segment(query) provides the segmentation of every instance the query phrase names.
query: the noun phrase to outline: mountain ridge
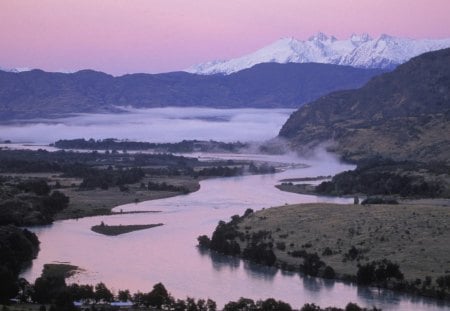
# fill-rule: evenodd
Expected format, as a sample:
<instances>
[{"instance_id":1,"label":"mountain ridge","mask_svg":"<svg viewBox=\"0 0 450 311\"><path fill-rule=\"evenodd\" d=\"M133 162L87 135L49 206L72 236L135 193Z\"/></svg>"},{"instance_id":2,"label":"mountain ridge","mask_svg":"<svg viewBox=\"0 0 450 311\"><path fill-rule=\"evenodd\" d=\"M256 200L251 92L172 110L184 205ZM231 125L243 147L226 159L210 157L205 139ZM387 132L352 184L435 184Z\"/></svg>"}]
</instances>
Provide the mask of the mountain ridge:
<instances>
[{"instance_id":1,"label":"mountain ridge","mask_svg":"<svg viewBox=\"0 0 450 311\"><path fill-rule=\"evenodd\" d=\"M340 40L320 32L306 40L299 40L292 38L282 38L252 53L234 59L208 62L191 66L184 71L192 73L208 75L213 74L230 74L261 63L273 62L280 63L324 63L350 66L360 68L376 68L391 69L415 56L431 51L450 47L450 39L420 39L398 38L384 34L374 40L368 34L352 35L349 39Z\"/></svg>"},{"instance_id":2,"label":"mountain ridge","mask_svg":"<svg viewBox=\"0 0 450 311\"><path fill-rule=\"evenodd\" d=\"M333 142L331 149L348 159L355 160L376 156L391 158L395 160L436 161L450 162L450 105L450 48L418 56L399 66L393 71L375 77L364 86L355 90L333 92L305 105L292 114L280 131L279 136L288 139L294 148L301 148L301 146L314 146L326 142Z\"/></svg>"},{"instance_id":3,"label":"mountain ridge","mask_svg":"<svg viewBox=\"0 0 450 311\"><path fill-rule=\"evenodd\" d=\"M381 70L356 69L351 67L323 64L277 64L261 64L234 74L225 76L220 75L208 76L179 72L159 74L129 74L118 77L92 70L84 70L73 73L50 73L40 70L16 73L0 71L0 115L3 120L15 118L31 118L59 114L90 112L102 112L115 111L115 106L131 106L137 108L145 108L175 106L182 107L193 106L223 108L296 108L305 103L337 89L351 89L361 86L374 76L385 71Z\"/></svg>"}]
</instances>

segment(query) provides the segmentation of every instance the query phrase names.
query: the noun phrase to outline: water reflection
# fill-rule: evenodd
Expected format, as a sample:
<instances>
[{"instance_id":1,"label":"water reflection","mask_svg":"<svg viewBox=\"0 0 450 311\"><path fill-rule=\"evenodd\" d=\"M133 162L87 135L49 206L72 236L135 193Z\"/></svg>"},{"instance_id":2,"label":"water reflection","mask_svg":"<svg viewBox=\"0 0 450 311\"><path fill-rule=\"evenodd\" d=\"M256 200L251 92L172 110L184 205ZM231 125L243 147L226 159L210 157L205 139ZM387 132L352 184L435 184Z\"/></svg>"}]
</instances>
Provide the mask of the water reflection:
<instances>
[{"instance_id":1,"label":"water reflection","mask_svg":"<svg viewBox=\"0 0 450 311\"><path fill-rule=\"evenodd\" d=\"M391 306L399 305L402 300L405 301L407 300L405 296L401 294L392 291L386 290L371 287L361 286L357 286L357 292L358 296L361 300L365 301L367 305L373 304L376 302L382 304L387 304Z\"/></svg>"},{"instance_id":2,"label":"water reflection","mask_svg":"<svg viewBox=\"0 0 450 311\"><path fill-rule=\"evenodd\" d=\"M214 251L206 250L201 248L197 248L199 252L202 256L208 256L211 260L212 266L216 271L220 271L223 269L230 269L232 270L237 269L241 266L240 265L241 260L240 259L236 257L223 255L218 253Z\"/></svg>"},{"instance_id":3,"label":"water reflection","mask_svg":"<svg viewBox=\"0 0 450 311\"><path fill-rule=\"evenodd\" d=\"M244 261L244 271L251 277L255 278L262 279L265 281L273 281L274 277L276 276L278 272L278 268L263 266L246 260L242 260Z\"/></svg>"},{"instance_id":4,"label":"water reflection","mask_svg":"<svg viewBox=\"0 0 450 311\"><path fill-rule=\"evenodd\" d=\"M308 291L310 294L314 296L317 292L320 292L323 286L322 281L317 278L309 276L303 275L301 275L300 278L301 278L304 289Z\"/></svg>"}]
</instances>

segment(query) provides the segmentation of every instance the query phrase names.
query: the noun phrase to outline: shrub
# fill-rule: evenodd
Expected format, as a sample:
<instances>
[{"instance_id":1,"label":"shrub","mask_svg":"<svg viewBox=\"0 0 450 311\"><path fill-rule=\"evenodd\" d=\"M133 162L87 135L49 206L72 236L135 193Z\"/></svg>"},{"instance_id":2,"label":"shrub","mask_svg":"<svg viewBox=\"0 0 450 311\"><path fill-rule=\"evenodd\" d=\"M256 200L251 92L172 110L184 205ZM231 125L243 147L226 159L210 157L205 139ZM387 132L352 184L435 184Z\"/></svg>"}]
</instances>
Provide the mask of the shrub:
<instances>
[{"instance_id":1,"label":"shrub","mask_svg":"<svg viewBox=\"0 0 450 311\"><path fill-rule=\"evenodd\" d=\"M400 280L404 277L399 268L398 264L393 263L386 259L379 261L373 261L364 265L359 265L357 273L357 282L360 284L371 284L375 283L379 284L387 281L393 278Z\"/></svg>"},{"instance_id":2,"label":"shrub","mask_svg":"<svg viewBox=\"0 0 450 311\"><path fill-rule=\"evenodd\" d=\"M277 242L276 244L276 248L279 250L284 251L286 248L286 246L284 242Z\"/></svg>"},{"instance_id":3,"label":"shrub","mask_svg":"<svg viewBox=\"0 0 450 311\"><path fill-rule=\"evenodd\" d=\"M335 272L333 268L329 266L326 266L323 273L323 278L330 279L334 279L336 276Z\"/></svg>"}]
</instances>

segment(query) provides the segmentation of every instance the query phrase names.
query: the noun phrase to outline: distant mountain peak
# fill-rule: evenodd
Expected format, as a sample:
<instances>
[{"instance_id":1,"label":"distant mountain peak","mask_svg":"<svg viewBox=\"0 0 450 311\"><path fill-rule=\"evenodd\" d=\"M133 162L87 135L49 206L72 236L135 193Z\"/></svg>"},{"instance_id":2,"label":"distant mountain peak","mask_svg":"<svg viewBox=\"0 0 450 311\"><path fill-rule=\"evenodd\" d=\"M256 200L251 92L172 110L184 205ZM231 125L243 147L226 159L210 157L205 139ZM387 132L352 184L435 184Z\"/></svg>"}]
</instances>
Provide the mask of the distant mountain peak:
<instances>
[{"instance_id":1,"label":"distant mountain peak","mask_svg":"<svg viewBox=\"0 0 450 311\"><path fill-rule=\"evenodd\" d=\"M450 39L417 39L398 38L384 33L377 38L372 38L368 33L352 34L349 39L339 40L334 36L319 32L303 41L292 37L282 38L254 52L235 59L217 61L213 61L193 66L185 70L187 72L206 75L211 74L230 74L253 66L257 64L270 62L281 63L310 63L310 62L352 66L362 68L379 68L384 69L393 68L420 54L450 47Z\"/></svg>"},{"instance_id":2,"label":"distant mountain peak","mask_svg":"<svg viewBox=\"0 0 450 311\"><path fill-rule=\"evenodd\" d=\"M8 68L0 67L0 69L1 71L17 73L29 71L34 70L32 69L27 67L15 68Z\"/></svg>"},{"instance_id":3,"label":"distant mountain peak","mask_svg":"<svg viewBox=\"0 0 450 311\"><path fill-rule=\"evenodd\" d=\"M354 42L361 42L363 43L374 39L367 33L363 33L361 34L352 34L350 38L351 41Z\"/></svg>"},{"instance_id":4,"label":"distant mountain peak","mask_svg":"<svg viewBox=\"0 0 450 311\"><path fill-rule=\"evenodd\" d=\"M318 32L318 33L312 36L307 40L309 41L327 41L329 38L329 36L322 32ZM334 37L333 35L332 37Z\"/></svg>"}]
</instances>

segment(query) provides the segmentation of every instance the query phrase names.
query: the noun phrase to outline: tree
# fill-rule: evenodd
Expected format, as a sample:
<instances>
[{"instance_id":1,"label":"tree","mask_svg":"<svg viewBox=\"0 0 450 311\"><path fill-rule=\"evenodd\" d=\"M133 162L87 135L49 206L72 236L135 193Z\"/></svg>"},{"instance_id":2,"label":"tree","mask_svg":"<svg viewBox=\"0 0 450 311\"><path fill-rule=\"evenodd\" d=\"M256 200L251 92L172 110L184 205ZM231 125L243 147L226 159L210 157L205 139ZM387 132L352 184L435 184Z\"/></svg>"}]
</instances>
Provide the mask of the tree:
<instances>
[{"instance_id":1,"label":"tree","mask_svg":"<svg viewBox=\"0 0 450 311\"><path fill-rule=\"evenodd\" d=\"M211 241L210 240L208 236L206 235L202 235L197 238L197 239L200 247L205 248L209 248L210 246Z\"/></svg>"},{"instance_id":2,"label":"tree","mask_svg":"<svg viewBox=\"0 0 450 311\"><path fill-rule=\"evenodd\" d=\"M154 285L153 290L146 295L146 304L160 308L165 303L170 299L169 295L166 289L162 283L158 283Z\"/></svg>"},{"instance_id":3,"label":"tree","mask_svg":"<svg viewBox=\"0 0 450 311\"><path fill-rule=\"evenodd\" d=\"M252 299L246 298L241 297L237 302L231 301L225 305L223 311L238 311L242 310L251 311L257 310L257 307L255 303Z\"/></svg>"},{"instance_id":4,"label":"tree","mask_svg":"<svg viewBox=\"0 0 450 311\"><path fill-rule=\"evenodd\" d=\"M18 299L22 302L29 302L31 298L31 296L33 289L33 285L29 283L26 279L22 278L21 277L18 281L19 290Z\"/></svg>"},{"instance_id":5,"label":"tree","mask_svg":"<svg viewBox=\"0 0 450 311\"><path fill-rule=\"evenodd\" d=\"M75 300L82 300L95 299L95 295L93 286L91 285L79 285L75 283L71 284L68 288L68 290L74 299Z\"/></svg>"},{"instance_id":6,"label":"tree","mask_svg":"<svg viewBox=\"0 0 450 311\"><path fill-rule=\"evenodd\" d=\"M0 266L0 303L1 303L5 304L9 302L9 299L13 298L18 293L19 289L19 288L15 274L4 266Z\"/></svg>"},{"instance_id":7,"label":"tree","mask_svg":"<svg viewBox=\"0 0 450 311\"><path fill-rule=\"evenodd\" d=\"M323 278L328 279L334 279L336 275L334 269L330 266L326 266L323 273Z\"/></svg>"},{"instance_id":8,"label":"tree","mask_svg":"<svg viewBox=\"0 0 450 311\"><path fill-rule=\"evenodd\" d=\"M345 309L345 311L362 311L362 308L357 305L358 304L352 303L348 303Z\"/></svg>"},{"instance_id":9,"label":"tree","mask_svg":"<svg viewBox=\"0 0 450 311\"><path fill-rule=\"evenodd\" d=\"M101 282L96 285L95 286L95 295L94 293L95 299L96 301L100 301L102 300L107 302L111 302L112 301L114 297L111 291L107 288L105 284Z\"/></svg>"},{"instance_id":10,"label":"tree","mask_svg":"<svg viewBox=\"0 0 450 311\"><path fill-rule=\"evenodd\" d=\"M260 304L260 310L265 311L292 311L292 309L290 305L284 302L280 301L276 301L276 300L272 298L268 298Z\"/></svg>"},{"instance_id":11,"label":"tree","mask_svg":"<svg viewBox=\"0 0 450 311\"><path fill-rule=\"evenodd\" d=\"M143 293L138 291L138 292L133 295L133 299L131 300L135 303L134 304L138 306L146 304L145 303L146 295Z\"/></svg>"},{"instance_id":12,"label":"tree","mask_svg":"<svg viewBox=\"0 0 450 311\"><path fill-rule=\"evenodd\" d=\"M375 282L379 284L394 278L398 280L402 280L404 278L403 274L400 270L398 264L393 263L386 259L379 261L373 261L364 265L358 266L357 277L357 282L361 284L369 284Z\"/></svg>"},{"instance_id":13,"label":"tree","mask_svg":"<svg viewBox=\"0 0 450 311\"><path fill-rule=\"evenodd\" d=\"M187 296L186 303L186 311L200 311L200 309L198 308L194 298L188 297ZM201 311L203 311L202 309Z\"/></svg>"},{"instance_id":14,"label":"tree","mask_svg":"<svg viewBox=\"0 0 450 311\"><path fill-rule=\"evenodd\" d=\"M34 291L32 294L32 298L34 302L41 303L51 303L52 299L58 296L66 287L66 285L64 277L59 277L53 276L55 277L41 277L37 278L34 284Z\"/></svg>"},{"instance_id":15,"label":"tree","mask_svg":"<svg viewBox=\"0 0 450 311\"><path fill-rule=\"evenodd\" d=\"M217 310L217 306L216 302L210 299L207 299L206 305L207 309L207 311L215 311Z\"/></svg>"},{"instance_id":16,"label":"tree","mask_svg":"<svg viewBox=\"0 0 450 311\"><path fill-rule=\"evenodd\" d=\"M73 301L73 297L71 295L69 291L65 290L61 292L60 292L58 296L56 297L54 305L58 311L76 311L77 309L74 305Z\"/></svg>"},{"instance_id":17,"label":"tree","mask_svg":"<svg viewBox=\"0 0 450 311\"><path fill-rule=\"evenodd\" d=\"M123 301L123 302L131 300L131 295L129 290L119 290L118 293L118 300Z\"/></svg>"},{"instance_id":18,"label":"tree","mask_svg":"<svg viewBox=\"0 0 450 311\"><path fill-rule=\"evenodd\" d=\"M312 304L306 303L308 304L304 304L300 311L321 311L321 308L318 306L314 304Z\"/></svg>"}]
</instances>

